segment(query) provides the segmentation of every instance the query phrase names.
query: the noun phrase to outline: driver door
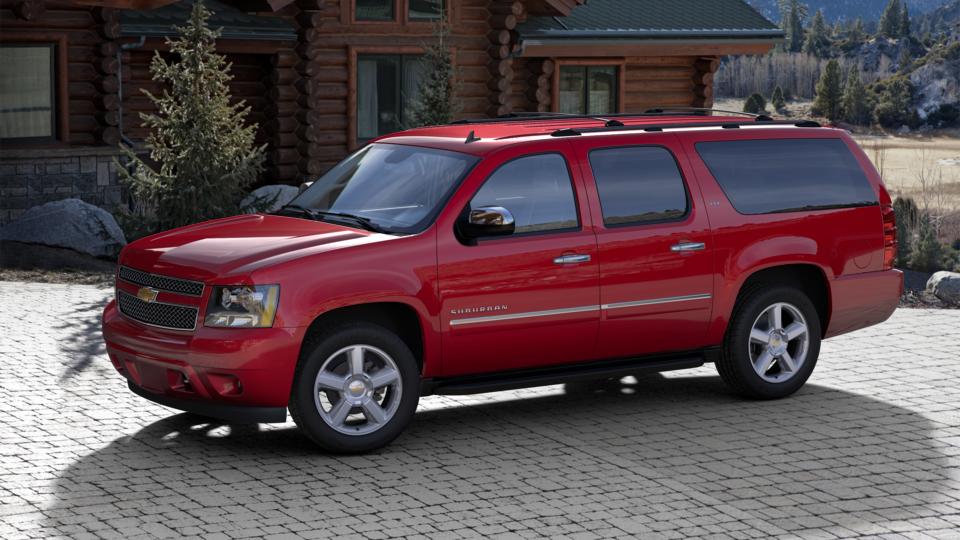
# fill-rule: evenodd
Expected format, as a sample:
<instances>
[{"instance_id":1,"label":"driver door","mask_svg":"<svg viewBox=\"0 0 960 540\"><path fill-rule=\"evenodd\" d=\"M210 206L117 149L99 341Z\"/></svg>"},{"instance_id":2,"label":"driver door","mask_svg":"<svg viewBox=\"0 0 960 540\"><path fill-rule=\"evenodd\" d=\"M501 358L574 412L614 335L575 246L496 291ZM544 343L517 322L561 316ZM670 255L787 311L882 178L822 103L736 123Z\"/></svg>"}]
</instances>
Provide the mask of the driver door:
<instances>
[{"instance_id":1,"label":"driver door","mask_svg":"<svg viewBox=\"0 0 960 540\"><path fill-rule=\"evenodd\" d=\"M506 208L515 218L515 232L508 236L467 239L458 234L455 221L441 224L438 240L438 271L443 337L443 373L448 376L537 367L589 360L593 357L599 322L599 278L596 238L587 213L586 196L567 142L547 141L533 149L526 145L521 151L507 150L498 157L487 157L450 202L455 219L471 209L490 206Z\"/></svg>"}]
</instances>

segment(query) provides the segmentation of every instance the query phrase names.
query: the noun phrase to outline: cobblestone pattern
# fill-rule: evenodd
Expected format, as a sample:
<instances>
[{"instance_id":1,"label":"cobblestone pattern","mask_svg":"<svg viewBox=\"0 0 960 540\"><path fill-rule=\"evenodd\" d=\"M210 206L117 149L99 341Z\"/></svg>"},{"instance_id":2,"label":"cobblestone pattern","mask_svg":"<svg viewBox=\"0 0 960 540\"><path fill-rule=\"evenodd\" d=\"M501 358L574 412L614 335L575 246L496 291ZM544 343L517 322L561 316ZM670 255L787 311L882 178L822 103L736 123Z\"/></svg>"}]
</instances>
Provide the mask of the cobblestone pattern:
<instances>
[{"instance_id":1,"label":"cobblestone pattern","mask_svg":"<svg viewBox=\"0 0 960 540\"><path fill-rule=\"evenodd\" d=\"M0 225L13 220L30 207L65 198L78 198L108 210L121 203L124 197L113 162L115 156L101 151L93 155L54 155L47 157L0 158Z\"/></svg>"},{"instance_id":2,"label":"cobblestone pattern","mask_svg":"<svg viewBox=\"0 0 960 540\"><path fill-rule=\"evenodd\" d=\"M793 398L772 402L744 401L728 393L712 367L624 381L551 387L460 398L426 397L410 429L390 447L368 456L327 456L311 446L291 425L226 426L153 405L131 394L110 366L100 342L98 315L111 291L87 286L0 283L0 400L0 538L68 537L73 538L305 538L470 537L813 538L872 536L895 538L960 538L960 311L900 310L885 324L826 342L812 381Z\"/></svg>"}]
</instances>

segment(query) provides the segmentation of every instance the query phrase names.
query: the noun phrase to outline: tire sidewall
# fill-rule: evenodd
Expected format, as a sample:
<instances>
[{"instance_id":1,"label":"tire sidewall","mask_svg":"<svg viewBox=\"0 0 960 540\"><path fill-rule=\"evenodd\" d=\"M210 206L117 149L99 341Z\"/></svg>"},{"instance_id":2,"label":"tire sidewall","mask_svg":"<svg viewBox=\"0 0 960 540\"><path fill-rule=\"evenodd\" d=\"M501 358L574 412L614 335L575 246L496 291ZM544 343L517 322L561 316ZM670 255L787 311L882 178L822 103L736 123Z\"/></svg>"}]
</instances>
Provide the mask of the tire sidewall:
<instances>
[{"instance_id":1,"label":"tire sidewall","mask_svg":"<svg viewBox=\"0 0 960 540\"><path fill-rule=\"evenodd\" d=\"M800 290L790 287L765 287L757 290L746 298L737 309L728 332L723 354L727 369L731 370L746 393L752 397L763 399L777 399L791 395L803 386L814 370L819 354L822 333L819 316L811 300ZM809 342L806 360L800 370L791 378L783 382L775 383L764 380L755 371L750 360L749 345L749 337L754 323L764 310L778 302L788 303L796 307L802 314L807 324Z\"/></svg>"},{"instance_id":2,"label":"tire sidewall","mask_svg":"<svg viewBox=\"0 0 960 540\"><path fill-rule=\"evenodd\" d=\"M356 453L369 451L387 445L399 435L410 422L416 410L419 399L420 376L416 360L406 344L397 336L385 328L371 324L356 324L339 327L326 333L313 343L312 350L304 350L296 375L290 399L297 412L294 417L301 429L318 445L329 451L339 453ZM393 417L379 429L366 435L348 435L335 430L324 421L317 410L313 394L316 376L326 360L334 353L350 345L369 345L382 350L394 360L400 373L402 388L400 403Z\"/></svg>"}]
</instances>

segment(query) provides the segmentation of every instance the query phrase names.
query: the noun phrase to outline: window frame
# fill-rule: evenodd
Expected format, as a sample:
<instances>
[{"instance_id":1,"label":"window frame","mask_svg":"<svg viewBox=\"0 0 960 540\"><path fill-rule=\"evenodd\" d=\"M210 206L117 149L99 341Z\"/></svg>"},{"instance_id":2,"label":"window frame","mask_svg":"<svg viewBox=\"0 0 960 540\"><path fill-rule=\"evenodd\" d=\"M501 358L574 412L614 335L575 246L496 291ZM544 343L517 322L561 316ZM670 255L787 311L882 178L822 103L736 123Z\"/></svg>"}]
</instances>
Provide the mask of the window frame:
<instances>
[{"instance_id":1,"label":"window frame","mask_svg":"<svg viewBox=\"0 0 960 540\"><path fill-rule=\"evenodd\" d=\"M46 45L52 49L51 79L52 132L51 136L11 138L0 139L2 143L9 146L44 145L69 142L69 102L67 60L68 41L66 33L28 32L20 32L15 30L0 34L0 46L20 46L33 47Z\"/></svg>"},{"instance_id":2,"label":"window frame","mask_svg":"<svg viewBox=\"0 0 960 540\"><path fill-rule=\"evenodd\" d=\"M782 137L760 138L710 139L699 140L692 144L696 157L704 167L725 198L730 207L739 215L748 217L808 212L814 212L832 210L880 206L879 197L867 171L864 171L856 155L844 139L839 137L824 136L826 137ZM799 209L785 209L762 212L744 212L738 209L723 184L719 179L707 161L699 152L698 145L705 143L740 142L762 142L771 141L836 141L843 145L860 168L867 185L878 200L866 204L848 203L825 205L819 205L815 207Z\"/></svg>"},{"instance_id":3,"label":"window frame","mask_svg":"<svg viewBox=\"0 0 960 540\"><path fill-rule=\"evenodd\" d=\"M348 106L347 115L348 119L347 134L347 150L352 152L366 145L371 141L376 140L379 136L366 140L361 143L358 139L358 127L359 117L357 91L359 82L359 56L409 56L424 55L423 47L400 46L396 47L374 46L368 47L349 47L348 60Z\"/></svg>"},{"instance_id":4,"label":"window frame","mask_svg":"<svg viewBox=\"0 0 960 540\"><path fill-rule=\"evenodd\" d=\"M625 113L625 84L626 58L617 58L615 59L555 59L555 68L552 75L551 88L551 112L559 112L560 84L560 72L565 67L582 67L587 68L587 77L586 84L589 88L589 67L614 67L616 76L616 88L614 92L615 105L613 111L607 114ZM588 104L588 93L583 97ZM604 113L592 113L601 115Z\"/></svg>"},{"instance_id":5,"label":"window frame","mask_svg":"<svg viewBox=\"0 0 960 540\"><path fill-rule=\"evenodd\" d=\"M464 207L458 215L454 227L469 215L472 205L472 201L488 182L504 167L516 161L528 158L547 155L557 155L563 160L567 173L573 199L577 222L575 227L518 233L502 236L487 236L473 239L475 244L491 241L500 241L546 235L579 232L583 231L583 221L577 189L576 181L573 175L570 160L561 150L548 150L512 157L499 164L490 172L470 195ZM455 233L458 238L461 234Z\"/></svg>"},{"instance_id":6,"label":"window frame","mask_svg":"<svg viewBox=\"0 0 960 540\"><path fill-rule=\"evenodd\" d=\"M668 146L661 144L624 144L611 146L593 147L587 153L587 164L589 168L594 188L597 194L597 202L600 209L600 225L605 229L617 229L629 227L642 227L654 225L683 222L689 219L693 212L693 202L690 192L688 180L675 153ZM603 200L591 157L595 151L612 150L626 148L660 148L666 151L673 161L679 174L684 194L686 207L684 213L678 217L644 221L637 221L611 224L607 224L603 209Z\"/></svg>"},{"instance_id":7,"label":"window frame","mask_svg":"<svg viewBox=\"0 0 960 540\"><path fill-rule=\"evenodd\" d=\"M341 23L347 25L357 25L367 27L372 26L382 26L386 30L396 30L400 27L409 26L416 28L421 28L426 32L432 31L432 26L437 19L412 19L409 15L410 0L393 0L394 10L394 19L370 20L358 19L356 15L356 0L341 0L340 6L341 10ZM444 0L444 11L448 24L453 25L456 19L455 14L457 1L452 0ZM373 30L364 27L364 31Z\"/></svg>"}]
</instances>

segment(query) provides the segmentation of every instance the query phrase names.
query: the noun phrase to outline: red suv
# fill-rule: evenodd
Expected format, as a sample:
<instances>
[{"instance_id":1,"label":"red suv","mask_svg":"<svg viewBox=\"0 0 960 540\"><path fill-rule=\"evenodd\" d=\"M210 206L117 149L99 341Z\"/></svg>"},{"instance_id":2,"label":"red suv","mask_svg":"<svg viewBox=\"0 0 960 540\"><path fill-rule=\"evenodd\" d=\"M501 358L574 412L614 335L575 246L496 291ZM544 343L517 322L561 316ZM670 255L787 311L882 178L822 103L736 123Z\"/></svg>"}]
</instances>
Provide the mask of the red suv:
<instances>
[{"instance_id":1,"label":"red suv","mask_svg":"<svg viewBox=\"0 0 960 540\"><path fill-rule=\"evenodd\" d=\"M872 164L847 133L813 123L659 110L643 114L594 117L547 115L470 121L397 133L371 142L327 172L278 213L235 216L176 229L132 242L120 255L115 298L103 313L103 332L111 361L137 395L164 405L230 421L283 422L287 411L313 441L331 451L360 452L387 445L412 420L420 395L472 393L696 367L711 361L734 391L755 399L782 398L802 387L814 368L822 339L882 322L896 309L903 275L892 267L897 242L891 200Z\"/></svg>"}]
</instances>

